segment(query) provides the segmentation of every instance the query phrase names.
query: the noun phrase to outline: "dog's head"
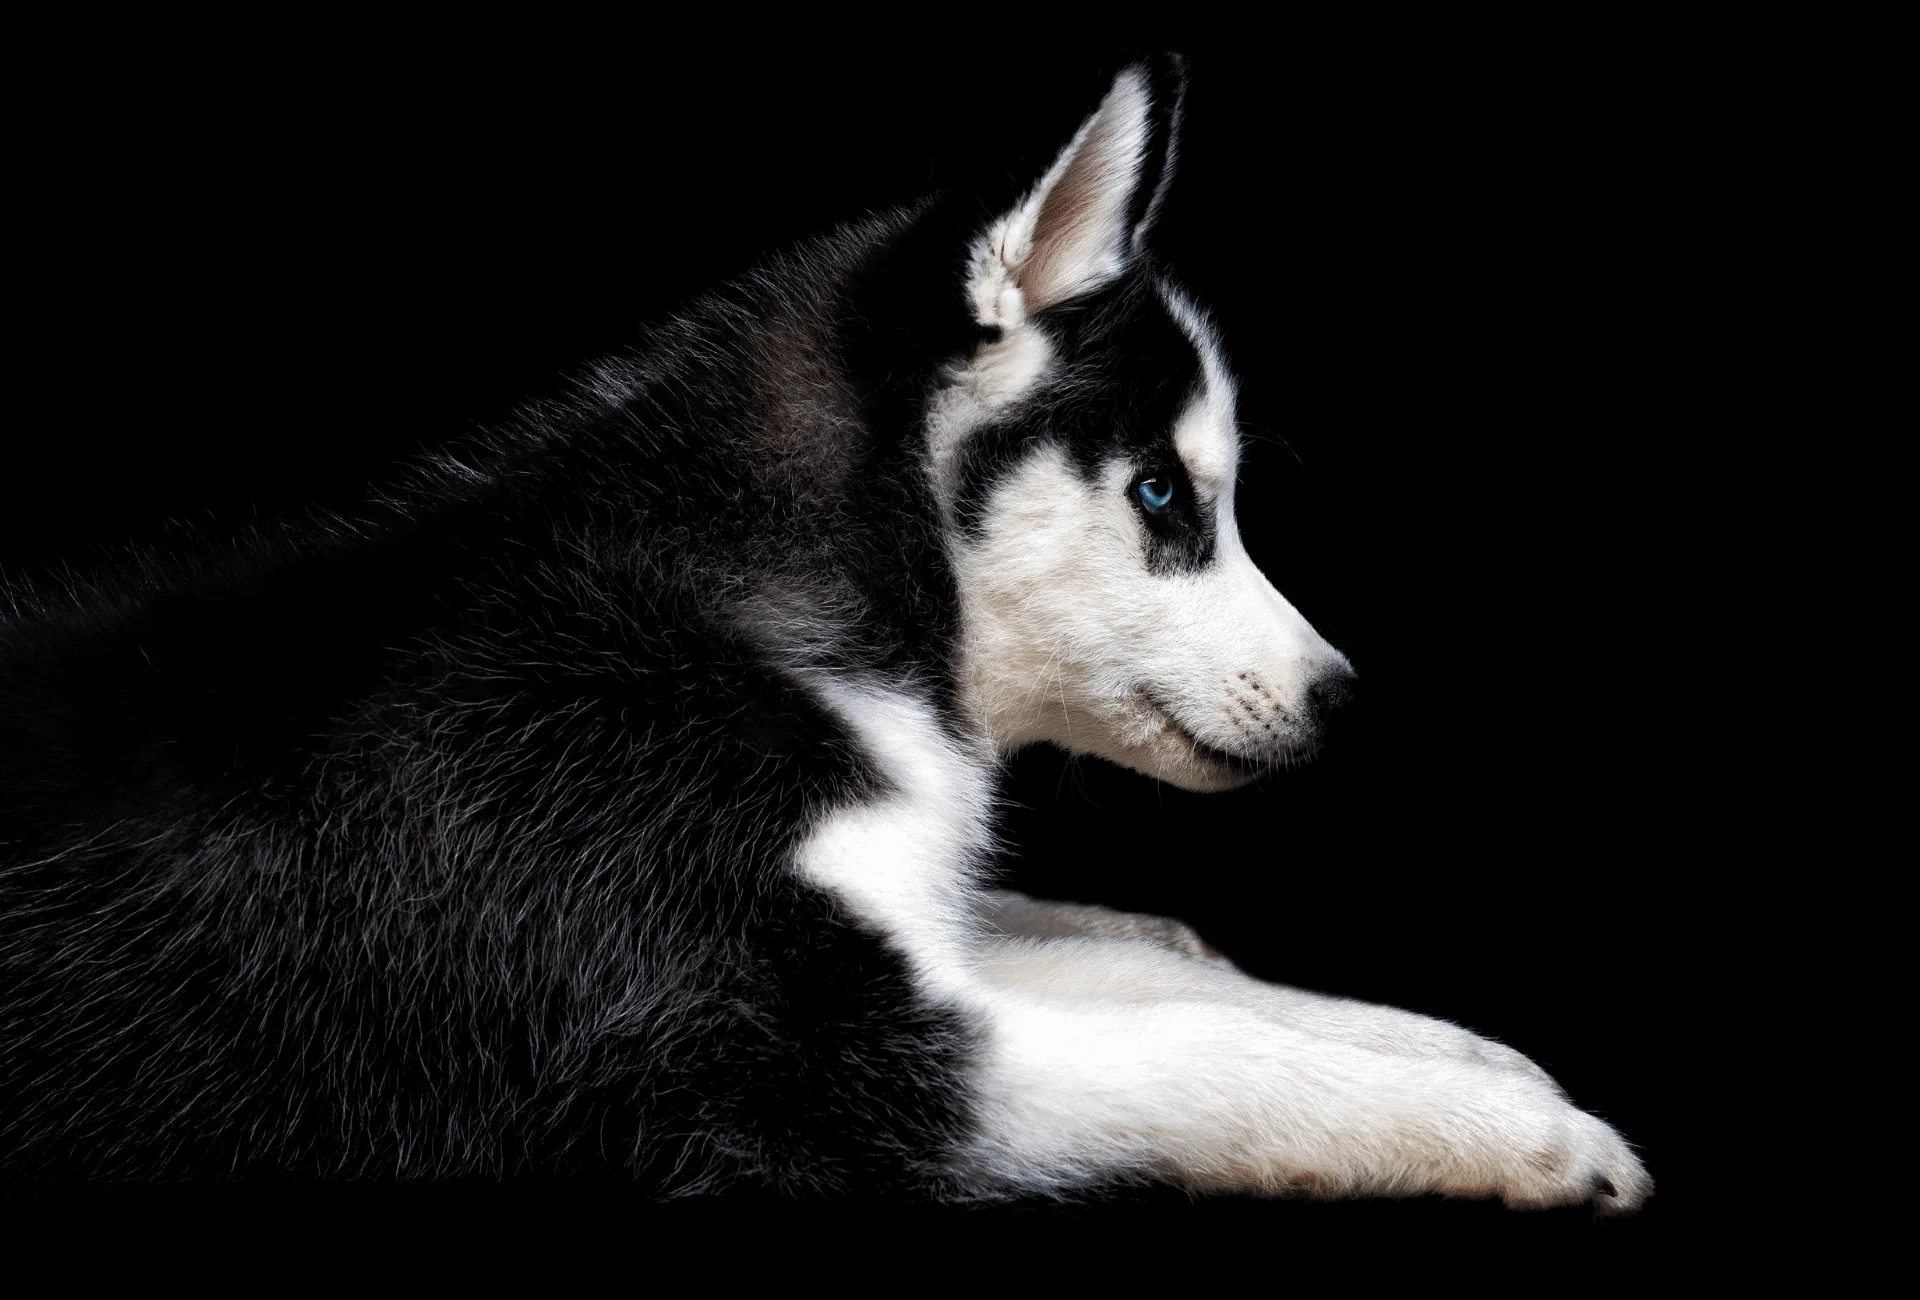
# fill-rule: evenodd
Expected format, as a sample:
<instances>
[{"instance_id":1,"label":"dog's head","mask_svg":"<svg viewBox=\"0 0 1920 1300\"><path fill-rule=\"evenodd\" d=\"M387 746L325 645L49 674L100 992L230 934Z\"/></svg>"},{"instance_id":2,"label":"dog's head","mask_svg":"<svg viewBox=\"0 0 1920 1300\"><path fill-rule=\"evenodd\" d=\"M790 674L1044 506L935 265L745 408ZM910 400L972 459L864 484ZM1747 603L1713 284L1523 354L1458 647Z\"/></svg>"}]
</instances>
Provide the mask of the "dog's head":
<instances>
[{"instance_id":1,"label":"dog's head","mask_svg":"<svg viewBox=\"0 0 1920 1300\"><path fill-rule=\"evenodd\" d=\"M938 490L950 522L961 603L961 673L964 701L1003 751L1042 739L1111 760L1190 789L1224 789L1316 748L1332 715L1348 696L1351 667L1259 572L1240 542L1233 509L1239 448L1234 383L1206 316L1154 270L1144 240L1171 174L1180 116L1178 76L1128 68L1038 185L976 240L965 285L974 319L991 338L945 376L926 426Z\"/></svg>"}]
</instances>

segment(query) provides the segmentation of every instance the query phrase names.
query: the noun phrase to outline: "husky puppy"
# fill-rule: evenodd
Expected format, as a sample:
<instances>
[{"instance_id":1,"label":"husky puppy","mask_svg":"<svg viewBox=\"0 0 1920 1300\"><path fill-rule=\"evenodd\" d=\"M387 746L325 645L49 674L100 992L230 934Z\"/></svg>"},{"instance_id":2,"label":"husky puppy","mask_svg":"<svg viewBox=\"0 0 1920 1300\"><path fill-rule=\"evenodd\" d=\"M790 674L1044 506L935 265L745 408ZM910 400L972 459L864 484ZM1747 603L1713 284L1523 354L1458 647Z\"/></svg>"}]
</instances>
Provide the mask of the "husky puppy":
<instances>
[{"instance_id":1,"label":"husky puppy","mask_svg":"<svg viewBox=\"0 0 1920 1300\"><path fill-rule=\"evenodd\" d=\"M983 226L969 208L936 202L852 226L773 261L460 455L439 457L354 519L290 529L185 567L134 566L77 591L16 595L0 634L0 1171L16 1178L445 1177L608 1173L670 1195L749 1185L795 1193L879 1191L953 1198L1061 1195L1142 1179L1219 1192L1498 1196L1510 1204L1637 1208L1652 1186L1628 1145L1523 1056L1445 1022L1250 980L1179 924L989 890L997 764L1018 747L1046 740L1194 790L1225 790L1314 751L1352 691L1352 669L1255 569L1235 529L1236 392L1206 315L1157 271L1147 238L1172 172L1180 114L1178 67L1129 67L1026 198Z\"/></svg>"}]
</instances>

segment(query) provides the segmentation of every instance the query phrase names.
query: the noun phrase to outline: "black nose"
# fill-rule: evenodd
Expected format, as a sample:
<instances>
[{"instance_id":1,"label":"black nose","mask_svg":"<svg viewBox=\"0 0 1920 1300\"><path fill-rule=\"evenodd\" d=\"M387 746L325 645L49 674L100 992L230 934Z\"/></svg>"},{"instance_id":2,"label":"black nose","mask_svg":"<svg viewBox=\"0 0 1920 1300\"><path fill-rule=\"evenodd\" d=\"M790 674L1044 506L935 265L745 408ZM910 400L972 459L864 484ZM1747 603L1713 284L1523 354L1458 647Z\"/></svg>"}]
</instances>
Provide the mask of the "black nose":
<instances>
[{"instance_id":1,"label":"black nose","mask_svg":"<svg viewBox=\"0 0 1920 1300\"><path fill-rule=\"evenodd\" d=\"M1339 667L1319 677L1308 686L1307 696L1320 741L1326 743L1341 738L1352 727L1355 676L1350 669Z\"/></svg>"}]
</instances>

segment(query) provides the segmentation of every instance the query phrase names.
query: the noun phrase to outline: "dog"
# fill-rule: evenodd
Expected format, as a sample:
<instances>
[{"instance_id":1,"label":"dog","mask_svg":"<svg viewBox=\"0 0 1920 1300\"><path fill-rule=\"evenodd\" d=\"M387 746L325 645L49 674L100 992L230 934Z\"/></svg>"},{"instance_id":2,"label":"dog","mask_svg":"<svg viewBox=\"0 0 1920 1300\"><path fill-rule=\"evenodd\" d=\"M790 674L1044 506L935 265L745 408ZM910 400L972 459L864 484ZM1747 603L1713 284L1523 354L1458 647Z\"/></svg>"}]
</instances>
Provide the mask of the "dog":
<instances>
[{"instance_id":1,"label":"dog","mask_svg":"<svg viewBox=\"0 0 1920 1300\"><path fill-rule=\"evenodd\" d=\"M1181 923L992 890L996 777L1006 755L1045 741L1197 791L1232 789L1315 752L1355 691L1354 670L1255 568L1235 528L1235 386L1207 315L1157 268L1150 240L1178 155L1183 70L1173 61L1128 67L1031 191L985 224L964 203L933 201L851 225L771 261L487 437L429 460L351 519L320 520L174 565L138 564L63 592L15 592L0 643L0 1161L9 1179L622 1177L664 1196L743 1189L969 1200L1072 1196L1149 1180L1202 1191L1347 1197L1436 1193L1631 1212L1652 1190L1632 1148L1521 1054L1443 1021L1251 980Z\"/></svg>"}]
</instances>

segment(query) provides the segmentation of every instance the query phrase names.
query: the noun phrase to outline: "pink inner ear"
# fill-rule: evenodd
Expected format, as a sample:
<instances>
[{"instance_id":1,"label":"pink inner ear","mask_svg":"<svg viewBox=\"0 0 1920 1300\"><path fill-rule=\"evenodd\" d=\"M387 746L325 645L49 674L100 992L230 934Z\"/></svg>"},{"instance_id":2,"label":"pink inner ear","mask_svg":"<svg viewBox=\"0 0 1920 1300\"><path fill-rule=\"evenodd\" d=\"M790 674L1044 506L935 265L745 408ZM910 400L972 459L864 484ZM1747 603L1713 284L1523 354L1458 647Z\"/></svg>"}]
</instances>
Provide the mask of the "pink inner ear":
<instances>
[{"instance_id":1,"label":"pink inner ear","mask_svg":"<svg viewBox=\"0 0 1920 1300\"><path fill-rule=\"evenodd\" d=\"M1145 86L1135 77L1123 75L1072 148L1071 156L1046 193L1036 218L1029 254L1018 280L1029 309L1037 309L1089 291L1117 273L1125 261L1126 243L1125 219L1145 150L1148 121Z\"/></svg>"}]
</instances>

